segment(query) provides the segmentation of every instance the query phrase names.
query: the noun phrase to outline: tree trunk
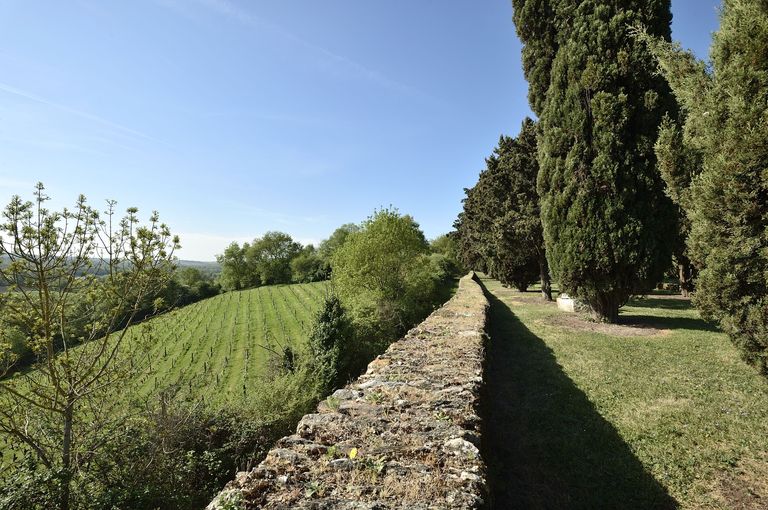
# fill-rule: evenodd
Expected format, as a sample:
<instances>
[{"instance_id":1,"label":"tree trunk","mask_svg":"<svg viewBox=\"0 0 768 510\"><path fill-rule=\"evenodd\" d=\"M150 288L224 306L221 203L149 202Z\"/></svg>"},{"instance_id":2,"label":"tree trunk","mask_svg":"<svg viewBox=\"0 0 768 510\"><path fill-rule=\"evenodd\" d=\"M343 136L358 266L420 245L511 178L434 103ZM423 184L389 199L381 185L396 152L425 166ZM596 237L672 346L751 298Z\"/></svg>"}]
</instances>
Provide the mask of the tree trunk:
<instances>
[{"instance_id":1,"label":"tree trunk","mask_svg":"<svg viewBox=\"0 0 768 510\"><path fill-rule=\"evenodd\" d=\"M62 457L62 484L59 507L60 510L69 510L72 474L71 473L72 464L71 459L71 449L73 424L74 404L72 395L67 395L67 403L64 409L64 427Z\"/></svg>"},{"instance_id":2,"label":"tree trunk","mask_svg":"<svg viewBox=\"0 0 768 510\"><path fill-rule=\"evenodd\" d=\"M626 301L626 297L621 296L618 292L608 292L604 293L599 293L592 299L590 299L589 304L596 319L601 322L614 323L618 322L619 309Z\"/></svg>"},{"instance_id":3,"label":"tree trunk","mask_svg":"<svg viewBox=\"0 0 768 510\"><path fill-rule=\"evenodd\" d=\"M680 292L683 297L689 297L691 292L693 291L693 285L694 269L689 259L684 256L678 258L679 261L678 266L679 274Z\"/></svg>"},{"instance_id":4,"label":"tree trunk","mask_svg":"<svg viewBox=\"0 0 768 510\"><path fill-rule=\"evenodd\" d=\"M540 274L541 288L542 298L546 301L552 301L551 282L548 269L548 265L545 257L539 257Z\"/></svg>"}]
</instances>

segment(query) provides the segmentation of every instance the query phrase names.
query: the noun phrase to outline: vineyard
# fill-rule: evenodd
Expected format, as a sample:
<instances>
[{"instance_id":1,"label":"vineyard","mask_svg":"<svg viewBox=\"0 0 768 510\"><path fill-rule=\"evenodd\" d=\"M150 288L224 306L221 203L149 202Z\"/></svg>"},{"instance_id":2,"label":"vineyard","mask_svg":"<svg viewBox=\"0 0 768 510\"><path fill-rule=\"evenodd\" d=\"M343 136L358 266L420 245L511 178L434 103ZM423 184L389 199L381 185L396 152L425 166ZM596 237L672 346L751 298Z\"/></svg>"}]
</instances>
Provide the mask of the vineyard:
<instances>
[{"instance_id":1,"label":"vineyard","mask_svg":"<svg viewBox=\"0 0 768 510\"><path fill-rule=\"evenodd\" d=\"M117 402L138 397L147 397L172 387L182 393L213 404L243 399L265 382L271 360L278 363L283 362L283 350L288 346L295 352L300 352L308 337L314 315L320 308L327 292L327 282L303 284L266 286L249 290L230 292L174 310L150 320L152 347L144 352L136 352L135 345L146 345L134 337L146 330L141 323L130 328L124 341L125 349L124 354L141 364L143 376L109 393L108 398ZM7 437L0 435L0 473L17 461L17 453L11 449Z\"/></svg>"},{"instance_id":2,"label":"vineyard","mask_svg":"<svg viewBox=\"0 0 768 510\"><path fill-rule=\"evenodd\" d=\"M137 393L146 395L166 387L178 387L193 394L207 396L214 399L233 398L243 395L264 376L269 358L282 361L283 350L289 346L295 353L304 344L310 329L313 315L321 305L326 293L326 283L269 286L220 295L170 312L152 320L153 349L146 354L149 371L137 383ZM140 334L138 325L129 335L125 343L130 346L132 334Z\"/></svg>"}]
</instances>

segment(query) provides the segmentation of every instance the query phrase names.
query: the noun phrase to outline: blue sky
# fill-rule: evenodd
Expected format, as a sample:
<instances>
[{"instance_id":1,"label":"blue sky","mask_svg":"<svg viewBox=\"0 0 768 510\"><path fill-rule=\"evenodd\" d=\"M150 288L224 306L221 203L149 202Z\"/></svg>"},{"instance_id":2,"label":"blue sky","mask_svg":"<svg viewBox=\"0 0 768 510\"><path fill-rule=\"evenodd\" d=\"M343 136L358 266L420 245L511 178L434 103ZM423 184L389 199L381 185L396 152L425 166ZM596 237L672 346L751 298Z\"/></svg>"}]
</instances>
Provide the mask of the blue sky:
<instances>
[{"instance_id":1,"label":"blue sky","mask_svg":"<svg viewBox=\"0 0 768 510\"><path fill-rule=\"evenodd\" d=\"M429 238L449 231L459 209L464 187L472 186L501 133L514 134L529 111L509 0L390 0L382 3L353 0L308 0L248 2L244 0L133 0L126 2L95 0L0 0L0 200L4 205L14 193L30 198L34 182L44 181L55 206L71 204L80 192L98 207L111 197L125 207L136 205L145 215L155 208L182 240L181 258L210 261L232 240L245 241L271 230L284 230L303 242L318 242L343 223L363 221L376 207L392 205L415 217ZM717 23L717 0L673 0L673 37L704 58Z\"/></svg>"}]
</instances>

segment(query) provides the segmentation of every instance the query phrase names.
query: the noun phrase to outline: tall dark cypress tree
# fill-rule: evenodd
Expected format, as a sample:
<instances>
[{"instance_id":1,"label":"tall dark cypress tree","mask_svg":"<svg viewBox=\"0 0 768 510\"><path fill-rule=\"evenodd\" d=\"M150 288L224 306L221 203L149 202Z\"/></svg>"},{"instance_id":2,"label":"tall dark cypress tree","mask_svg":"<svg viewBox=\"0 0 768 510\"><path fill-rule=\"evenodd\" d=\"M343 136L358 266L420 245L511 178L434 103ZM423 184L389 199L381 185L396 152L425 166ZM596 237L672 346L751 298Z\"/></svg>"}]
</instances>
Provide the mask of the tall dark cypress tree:
<instances>
[{"instance_id":1,"label":"tall dark cypress tree","mask_svg":"<svg viewBox=\"0 0 768 510\"><path fill-rule=\"evenodd\" d=\"M668 173L682 191L682 205L691 224L687 247L692 260L700 269L693 300L705 317L717 321L741 350L744 357L768 376L768 121L768 2L764 0L724 0L721 13L721 26L714 36L709 65L678 47L641 31L639 39L647 42L659 59L661 69L686 113L682 135L675 142L678 154L694 154L698 157L692 161L683 158L670 164ZM668 145L662 137L659 142L661 149Z\"/></svg>"},{"instance_id":2,"label":"tall dark cypress tree","mask_svg":"<svg viewBox=\"0 0 768 510\"><path fill-rule=\"evenodd\" d=\"M669 267L676 229L675 207L664 193L664 185L657 168L654 144L662 117L676 107L666 82L656 74L656 63L645 45L629 34L629 26L643 24L653 34L669 40L671 17L669 0L514 0L515 22L524 45L523 56L524 69L530 85L529 99L541 122L538 188L547 254L553 274L564 290L587 301L600 319L615 322L619 309L632 294L652 287Z\"/></svg>"}]
</instances>

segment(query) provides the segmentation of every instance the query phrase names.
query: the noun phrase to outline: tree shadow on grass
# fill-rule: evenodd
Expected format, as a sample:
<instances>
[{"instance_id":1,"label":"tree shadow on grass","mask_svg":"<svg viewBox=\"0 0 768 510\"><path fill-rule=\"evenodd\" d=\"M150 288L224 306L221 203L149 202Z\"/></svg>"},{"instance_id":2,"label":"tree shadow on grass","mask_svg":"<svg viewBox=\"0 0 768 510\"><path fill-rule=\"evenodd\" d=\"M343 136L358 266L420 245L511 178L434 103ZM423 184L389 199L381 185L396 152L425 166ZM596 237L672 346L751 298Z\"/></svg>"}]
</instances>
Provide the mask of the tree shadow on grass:
<instances>
[{"instance_id":1,"label":"tree shadow on grass","mask_svg":"<svg viewBox=\"0 0 768 510\"><path fill-rule=\"evenodd\" d=\"M485 428L483 438L483 454L488 466L488 478L491 492L488 509L666 509L677 508L678 504L655 478L647 472L614 427L600 415L587 397L562 370L550 348L520 322L506 304L489 294L491 304L486 373L486 386L483 404Z\"/></svg>"},{"instance_id":2,"label":"tree shadow on grass","mask_svg":"<svg viewBox=\"0 0 768 510\"><path fill-rule=\"evenodd\" d=\"M672 317L656 315L641 314L637 315L620 315L620 323L631 325L646 325L662 329L684 329L698 331L716 332L720 330L715 324L708 322L701 318L685 317ZM689 299L673 298L648 298L640 299L634 298L628 303L628 307L643 308L655 310L664 310L685 311L695 309Z\"/></svg>"},{"instance_id":3,"label":"tree shadow on grass","mask_svg":"<svg viewBox=\"0 0 768 510\"><path fill-rule=\"evenodd\" d=\"M679 296L673 297L659 297L649 296L644 298L633 298L628 302L628 306L642 307L646 308L672 310L690 310L694 308L690 300Z\"/></svg>"},{"instance_id":4,"label":"tree shadow on grass","mask_svg":"<svg viewBox=\"0 0 768 510\"><path fill-rule=\"evenodd\" d=\"M619 317L619 324L648 327L659 329L679 330L682 329L696 331L716 332L720 331L716 325L707 322L702 319L698 319L686 317L665 317L650 315L628 315Z\"/></svg>"}]
</instances>

